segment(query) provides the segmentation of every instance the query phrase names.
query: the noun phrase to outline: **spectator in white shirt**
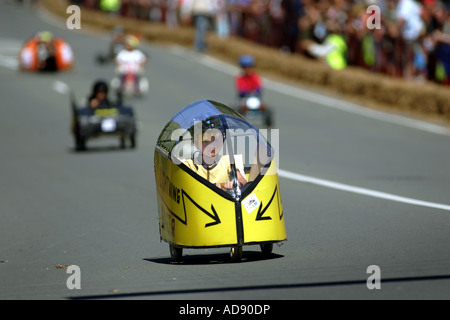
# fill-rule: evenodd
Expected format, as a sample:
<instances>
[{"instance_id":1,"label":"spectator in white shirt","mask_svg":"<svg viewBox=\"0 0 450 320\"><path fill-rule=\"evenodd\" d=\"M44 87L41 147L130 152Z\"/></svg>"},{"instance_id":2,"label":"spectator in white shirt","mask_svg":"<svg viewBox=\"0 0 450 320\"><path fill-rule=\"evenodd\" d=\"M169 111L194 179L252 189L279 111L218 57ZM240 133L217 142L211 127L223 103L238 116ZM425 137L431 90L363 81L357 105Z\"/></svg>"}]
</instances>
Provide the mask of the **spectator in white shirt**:
<instances>
[{"instance_id":1,"label":"spectator in white shirt","mask_svg":"<svg viewBox=\"0 0 450 320\"><path fill-rule=\"evenodd\" d=\"M414 48L422 32L424 32L424 24L420 16L422 8L420 4L414 0L397 0L397 9L396 13L397 19L397 25L400 31L401 29L402 45L403 50L402 52L403 72L403 76L408 79L412 78L414 74Z\"/></svg>"},{"instance_id":2,"label":"spectator in white shirt","mask_svg":"<svg viewBox=\"0 0 450 320\"><path fill-rule=\"evenodd\" d=\"M188 18L193 17L196 31L195 35L194 44L195 48L200 52L203 52L207 49L206 36L208 29L210 29L213 22L213 19L217 11L217 6L215 0L184 0L182 6L182 13L185 19L187 16Z\"/></svg>"}]
</instances>

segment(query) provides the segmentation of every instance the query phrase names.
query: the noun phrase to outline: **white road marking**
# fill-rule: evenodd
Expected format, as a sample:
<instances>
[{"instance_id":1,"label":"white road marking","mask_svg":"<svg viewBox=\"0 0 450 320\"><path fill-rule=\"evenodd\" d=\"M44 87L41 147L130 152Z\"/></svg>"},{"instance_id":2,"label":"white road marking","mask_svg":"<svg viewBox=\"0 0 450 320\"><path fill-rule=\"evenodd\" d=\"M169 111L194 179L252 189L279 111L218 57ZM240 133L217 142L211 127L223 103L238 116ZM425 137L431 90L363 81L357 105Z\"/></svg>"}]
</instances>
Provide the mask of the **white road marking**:
<instances>
[{"instance_id":1,"label":"white road marking","mask_svg":"<svg viewBox=\"0 0 450 320\"><path fill-rule=\"evenodd\" d=\"M70 91L69 86L65 83L61 81L57 80L55 81L54 81L52 86L53 90L54 90L61 94L66 94Z\"/></svg>"},{"instance_id":2,"label":"white road marking","mask_svg":"<svg viewBox=\"0 0 450 320\"><path fill-rule=\"evenodd\" d=\"M0 37L0 53L9 53L18 54L18 53L21 48L23 44L23 41L20 41L16 39Z\"/></svg>"},{"instance_id":3,"label":"white road marking","mask_svg":"<svg viewBox=\"0 0 450 320\"><path fill-rule=\"evenodd\" d=\"M9 56L0 55L0 66L13 70L17 70L19 66L19 63L17 58L7 57Z\"/></svg>"},{"instance_id":4,"label":"white road marking","mask_svg":"<svg viewBox=\"0 0 450 320\"><path fill-rule=\"evenodd\" d=\"M304 183L308 183L342 191L363 195L387 200L418 206L420 206L437 209L448 211L450 211L450 205L436 203L414 199L382 192L359 187L353 186L331 181L308 176L303 175L279 169L278 172L279 177L280 177Z\"/></svg>"},{"instance_id":5,"label":"white road marking","mask_svg":"<svg viewBox=\"0 0 450 320\"><path fill-rule=\"evenodd\" d=\"M6 38L0 38L0 66L13 70L17 70L19 66L18 57L22 44L22 42L18 40L14 39Z\"/></svg>"}]
</instances>

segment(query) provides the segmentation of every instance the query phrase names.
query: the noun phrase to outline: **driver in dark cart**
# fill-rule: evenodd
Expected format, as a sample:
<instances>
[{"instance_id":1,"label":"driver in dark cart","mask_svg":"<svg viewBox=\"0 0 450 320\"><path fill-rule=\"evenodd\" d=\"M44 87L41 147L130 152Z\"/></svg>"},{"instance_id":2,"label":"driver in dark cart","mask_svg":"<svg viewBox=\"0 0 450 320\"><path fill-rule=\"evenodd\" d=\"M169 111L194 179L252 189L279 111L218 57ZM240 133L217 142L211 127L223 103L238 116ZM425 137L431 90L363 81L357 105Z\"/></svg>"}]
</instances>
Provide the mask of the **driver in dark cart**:
<instances>
[{"instance_id":1,"label":"driver in dark cart","mask_svg":"<svg viewBox=\"0 0 450 320\"><path fill-rule=\"evenodd\" d=\"M96 82L93 86L93 90L91 95L88 100L88 104L90 109L95 109L99 107L109 107L111 104L109 100L108 99L108 84L104 81L101 80Z\"/></svg>"}]
</instances>

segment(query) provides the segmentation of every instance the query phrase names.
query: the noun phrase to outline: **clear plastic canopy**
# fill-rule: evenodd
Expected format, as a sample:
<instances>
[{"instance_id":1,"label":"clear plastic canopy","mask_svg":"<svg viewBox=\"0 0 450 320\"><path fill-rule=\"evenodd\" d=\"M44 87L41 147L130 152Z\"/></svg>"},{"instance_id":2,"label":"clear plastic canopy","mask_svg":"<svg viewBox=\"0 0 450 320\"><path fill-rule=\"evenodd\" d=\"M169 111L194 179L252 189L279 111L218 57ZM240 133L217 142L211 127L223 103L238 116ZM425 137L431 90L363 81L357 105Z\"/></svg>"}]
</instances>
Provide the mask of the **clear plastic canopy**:
<instances>
[{"instance_id":1,"label":"clear plastic canopy","mask_svg":"<svg viewBox=\"0 0 450 320\"><path fill-rule=\"evenodd\" d=\"M217 188L228 192L236 197L240 196L242 192L257 181L263 174L268 174L267 170L274 157L274 151L260 131L248 122L240 115L230 108L217 102L208 100L201 100L186 107L176 114L161 132L157 144L157 148L168 156L172 162L186 170L191 170L196 178Z\"/></svg>"}]
</instances>

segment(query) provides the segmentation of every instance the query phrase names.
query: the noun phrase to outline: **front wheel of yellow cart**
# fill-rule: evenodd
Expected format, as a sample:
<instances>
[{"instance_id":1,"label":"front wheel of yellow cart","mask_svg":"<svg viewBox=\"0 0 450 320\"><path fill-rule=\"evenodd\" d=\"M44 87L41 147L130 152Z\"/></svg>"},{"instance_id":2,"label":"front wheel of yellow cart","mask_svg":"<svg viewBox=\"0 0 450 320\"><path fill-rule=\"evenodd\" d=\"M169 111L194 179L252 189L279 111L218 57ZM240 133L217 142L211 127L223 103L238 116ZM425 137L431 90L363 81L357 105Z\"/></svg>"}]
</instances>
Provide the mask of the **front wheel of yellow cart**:
<instances>
[{"instance_id":1,"label":"front wheel of yellow cart","mask_svg":"<svg viewBox=\"0 0 450 320\"><path fill-rule=\"evenodd\" d=\"M172 244L170 244L169 249L170 247L170 252L172 261L176 262L180 262L182 258L182 253L183 249Z\"/></svg>"},{"instance_id":2,"label":"front wheel of yellow cart","mask_svg":"<svg viewBox=\"0 0 450 320\"><path fill-rule=\"evenodd\" d=\"M232 246L230 250L230 257L232 262L237 262L241 261L241 260L243 256L243 251L242 246Z\"/></svg>"},{"instance_id":3,"label":"front wheel of yellow cart","mask_svg":"<svg viewBox=\"0 0 450 320\"><path fill-rule=\"evenodd\" d=\"M263 254L263 255L267 256L271 254L273 251L273 243L267 243L265 244L261 244L260 247Z\"/></svg>"}]
</instances>

